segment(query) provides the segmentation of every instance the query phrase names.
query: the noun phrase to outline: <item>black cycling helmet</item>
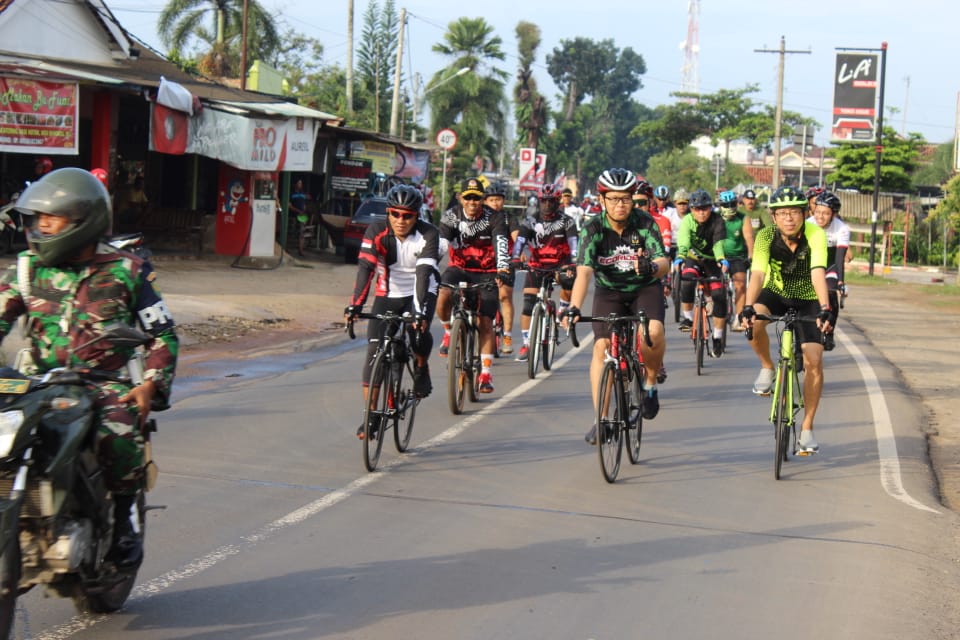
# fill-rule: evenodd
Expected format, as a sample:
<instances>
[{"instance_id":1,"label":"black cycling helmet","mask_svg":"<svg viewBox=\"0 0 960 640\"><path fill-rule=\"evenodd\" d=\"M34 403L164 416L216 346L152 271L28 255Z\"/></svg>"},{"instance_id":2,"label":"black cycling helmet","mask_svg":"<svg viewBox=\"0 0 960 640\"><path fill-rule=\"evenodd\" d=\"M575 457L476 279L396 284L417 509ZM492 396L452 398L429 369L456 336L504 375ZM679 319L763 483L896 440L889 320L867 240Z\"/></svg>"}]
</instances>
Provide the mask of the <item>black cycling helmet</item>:
<instances>
[{"instance_id":1,"label":"black cycling helmet","mask_svg":"<svg viewBox=\"0 0 960 640\"><path fill-rule=\"evenodd\" d=\"M832 211L834 215L838 214L842 206L839 197L830 191L824 191L816 197L815 204L818 205L823 205L829 207Z\"/></svg>"},{"instance_id":2,"label":"black cycling helmet","mask_svg":"<svg viewBox=\"0 0 960 640\"><path fill-rule=\"evenodd\" d=\"M29 186L16 202L15 209L25 216L24 223L27 228L27 239L31 248L45 266L57 266L85 247L97 243L109 228L112 207L109 194L101 182L90 172L80 168L70 167L49 172ZM41 233L37 227L35 216L42 213L67 218L71 223L60 233L48 236Z\"/></svg>"},{"instance_id":3,"label":"black cycling helmet","mask_svg":"<svg viewBox=\"0 0 960 640\"><path fill-rule=\"evenodd\" d=\"M654 194L655 197L661 200L667 200L670 194L669 189L666 185L660 185L655 189Z\"/></svg>"},{"instance_id":4,"label":"black cycling helmet","mask_svg":"<svg viewBox=\"0 0 960 640\"><path fill-rule=\"evenodd\" d=\"M498 180L494 180L484 189L484 196L486 197L495 196L506 197L506 188L503 182Z\"/></svg>"},{"instance_id":5,"label":"black cycling helmet","mask_svg":"<svg viewBox=\"0 0 960 640\"><path fill-rule=\"evenodd\" d=\"M639 178L637 185L636 193L644 196L648 198L652 198L654 194L652 186L645 180Z\"/></svg>"},{"instance_id":6,"label":"black cycling helmet","mask_svg":"<svg viewBox=\"0 0 960 640\"><path fill-rule=\"evenodd\" d=\"M709 193L702 189L696 189L691 195L689 201L690 208L696 208L713 207L713 202Z\"/></svg>"},{"instance_id":7,"label":"black cycling helmet","mask_svg":"<svg viewBox=\"0 0 960 640\"><path fill-rule=\"evenodd\" d=\"M423 196L419 189L409 185L402 184L392 187L387 194L387 207L402 209L420 214L419 213L423 203Z\"/></svg>"},{"instance_id":8,"label":"black cycling helmet","mask_svg":"<svg viewBox=\"0 0 960 640\"><path fill-rule=\"evenodd\" d=\"M621 168L613 168L604 171L598 178L596 187L596 191L601 195L611 191L634 193L637 189L638 181L636 176L632 171Z\"/></svg>"},{"instance_id":9,"label":"black cycling helmet","mask_svg":"<svg viewBox=\"0 0 960 640\"><path fill-rule=\"evenodd\" d=\"M551 183L547 183L542 186L539 196L538 195L540 201L549 200L559 201L560 197L560 189L555 185Z\"/></svg>"},{"instance_id":10,"label":"black cycling helmet","mask_svg":"<svg viewBox=\"0 0 960 640\"><path fill-rule=\"evenodd\" d=\"M805 208L808 204L808 198L796 188L791 186L785 186L777 189L770 198L769 208L774 209L788 207L796 207Z\"/></svg>"}]
</instances>

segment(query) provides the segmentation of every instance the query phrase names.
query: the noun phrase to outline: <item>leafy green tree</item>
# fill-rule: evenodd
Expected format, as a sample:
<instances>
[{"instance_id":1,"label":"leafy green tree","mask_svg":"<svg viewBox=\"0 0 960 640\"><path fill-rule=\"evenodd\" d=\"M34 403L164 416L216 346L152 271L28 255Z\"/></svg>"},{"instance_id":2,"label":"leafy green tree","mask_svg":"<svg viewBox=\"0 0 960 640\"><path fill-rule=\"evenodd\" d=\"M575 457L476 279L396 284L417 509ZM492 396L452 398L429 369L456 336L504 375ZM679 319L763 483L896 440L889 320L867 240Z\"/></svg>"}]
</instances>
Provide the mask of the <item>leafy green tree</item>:
<instances>
[{"instance_id":1,"label":"leafy green tree","mask_svg":"<svg viewBox=\"0 0 960 640\"><path fill-rule=\"evenodd\" d=\"M158 19L157 30L162 42L174 53L182 59L190 50L200 53L200 70L222 76L239 76L243 0L171 0L163 9ZM270 60L280 45L279 33L273 16L256 0L248 0L247 60L261 59Z\"/></svg>"},{"instance_id":2,"label":"leafy green tree","mask_svg":"<svg viewBox=\"0 0 960 640\"><path fill-rule=\"evenodd\" d=\"M441 43L435 44L432 49L450 59L450 65L436 73L429 84L437 87L426 96L431 108L433 130L451 126L458 132L459 142L452 159L454 177L461 177L476 171L473 166L476 159L497 157L504 141L507 108L504 84L510 75L494 65L496 61L505 60L501 38L493 34L493 27L482 18L462 18L450 23ZM473 71L439 84L465 66Z\"/></svg>"},{"instance_id":3,"label":"leafy green tree","mask_svg":"<svg viewBox=\"0 0 960 640\"><path fill-rule=\"evenodd\" d=\"M538 147L539 140L547 125L548 107L546 100L538 91L536 81L533 77L532 65L536 58L536 52L541 42L540 28L533 23L522 21L517 24L515 31L518 43L519 63L514 95L515 118L517 125L517 140L520 145L534 148Z\"/></svg>"},{"instance_id":4,"label":"leafy green tree","mask_svg":"<svg viewBox=\"0 0 960 640\"><path fill-rule=\"evenodd\" d=\"M644 59L628 47L620 51L610 38L597 42L588 38L578 37L571 40L564 40L546 57L548 71L556 84L564 94L563 120L569 121L573 118L574 110L587 96L603 96L612 101L625 99L642 87L640 78L646 71Z\"/></svg>"},{"instance_id":5,"label":"leafy green tree","mask_svg":"<svg viewBox=\"0 0 960 640\"><path fill-rule=\"evenodd\" d=\"M920 165L913 175L913 184L920 186L935 186L942 185L950 179L954 172L954 140L937 146L929 163L924 163Z\"/></svg>"},{"instance_id":6,"label":"leafy green tree","mask_svg":"<svg viewBox=\"0 0 960 640\"><path fill-rule=\"evenodd\" d=\"M360 125L369 127L376 131L385 130L389 125L393 85L396 66L396 51L399 44L400 29L399 18L395 8L394 0L385 0L382 9L377 0L371 0L364 14L361 38L357 51L357 74L362 95L355 97L355 108Z\"/></svg>"},{"instance_id":7,"label":"leafy green tree","mask_svg":"<svg viewBox=\"0 0 960 640\"><path fill-rule=\"evenodd\" d=\"M919 156L919 148L925 143L921 134L911 133L905 138L900 137L892 128L884 127L884 145L881 164L880 181L880 190L892 192L908 192L912 191L911 173L916 169ZM873 193L875 174L875 148L873 144L857 143L845 143L826 151L827 155L835 159L835 170L825 177L826 183L836 183L839 187L856 189L865 193Z\"/></svg>"}]
</instances>

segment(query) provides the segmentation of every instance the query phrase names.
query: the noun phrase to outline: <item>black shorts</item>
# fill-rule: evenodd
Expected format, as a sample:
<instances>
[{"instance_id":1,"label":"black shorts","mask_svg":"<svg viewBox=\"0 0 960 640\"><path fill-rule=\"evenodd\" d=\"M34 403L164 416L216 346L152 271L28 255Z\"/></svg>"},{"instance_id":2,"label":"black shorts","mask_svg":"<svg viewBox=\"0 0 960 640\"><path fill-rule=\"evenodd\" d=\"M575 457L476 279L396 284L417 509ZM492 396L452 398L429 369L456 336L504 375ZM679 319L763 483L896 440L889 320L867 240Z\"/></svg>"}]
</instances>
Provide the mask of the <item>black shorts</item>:
<instances>
[{"instance_id":1,"label":"black shorts","mask_svg":"<svg viewBox=\"0 0 960 640\"><path fill-rule=\"evenodd\" d=\"M730 257L727 258L729 265L729 274L746 273L748 270L748 259L743 257Z\"/></svg>"},{"instance_id":2,"label":"black shorts","mask_svg":"<svg viewBox=\"0 0 960 640\"><path fill-rule=\"evenodd\" d=\"M663 288L660 281L634 292L623 292L597 287L595 290L592 316L599 316L608 315L612 313L619 315L634 315L641 311L645 313L648 319L663 322L665 315L663 299ZM610 338L610 325L604 322L593 322L593 330L595 339Z\"/></svg>"},{"instance_id":3,"label":"black shorts","mask_svg":"<svg viewBox=\"0 0 960 640\"><path fill-rule=\"evenodd\" d=\"M790 308L796 309L801 317L816 317L820 312L820 306L818 300L796 300L786 299L764 288L758 298L755 305L765 305L769 310L771 315L777 316L782 315ZM799 323L798 330L799 343L814 343L821 344L821 333L814 320L804 320Z\"/></svg>"},{"instance_id":4,"label":"black shorts","mask_svg":"<svg viewBox=\"0 0 960 640\"><path fill-rule=\"evenodd\" d=\"M441 284L455 285L461 282L476 284L495 281L497 272L475 272L467 271L454 267L448 267L441 276ZM482 288L472 291L470 295L479 293L480 299L479 311L480 315L493 319L499 308L499 288L495 286L488 288Z\"/></svg>"}]
</instances>

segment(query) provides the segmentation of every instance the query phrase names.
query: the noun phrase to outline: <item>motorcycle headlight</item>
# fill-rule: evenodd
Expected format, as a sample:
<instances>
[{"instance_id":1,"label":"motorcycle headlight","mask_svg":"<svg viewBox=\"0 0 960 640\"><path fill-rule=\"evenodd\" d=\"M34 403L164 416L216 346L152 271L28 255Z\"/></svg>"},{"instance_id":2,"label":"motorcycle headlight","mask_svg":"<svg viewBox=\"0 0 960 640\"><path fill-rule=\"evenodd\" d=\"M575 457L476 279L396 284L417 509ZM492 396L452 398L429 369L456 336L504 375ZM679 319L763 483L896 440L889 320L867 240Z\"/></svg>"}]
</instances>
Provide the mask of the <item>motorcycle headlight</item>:
<instances>
[{"instance_id":1,"label":"motorcycle headlight","mask_svg":"<svg viewBox=\"0 0 960 640\"><path fill-rule=\"evenodd\" d=\"M8 455L13 445L16 436L24 420L24 413L20 410L14 410L0 413L0 457Z\"/></svg>"}]
</instances>

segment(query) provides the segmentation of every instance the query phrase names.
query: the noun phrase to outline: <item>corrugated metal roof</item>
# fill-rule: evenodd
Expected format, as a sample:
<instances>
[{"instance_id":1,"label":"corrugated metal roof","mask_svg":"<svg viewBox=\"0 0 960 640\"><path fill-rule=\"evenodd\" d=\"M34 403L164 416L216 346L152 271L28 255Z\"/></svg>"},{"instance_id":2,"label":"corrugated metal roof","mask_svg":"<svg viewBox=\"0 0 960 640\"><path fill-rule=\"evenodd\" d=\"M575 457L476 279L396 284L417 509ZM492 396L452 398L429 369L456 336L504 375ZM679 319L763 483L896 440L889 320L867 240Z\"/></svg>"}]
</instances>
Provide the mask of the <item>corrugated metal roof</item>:
<instances>
[{"instance_id":1,"label":"corrugated metal roof","mask_svg":"<svg viewBox=\"0 0 960 640\"><path fill-rule=\"evenodd\" d=\"M253 103L244 101L216 100L215 102L247 111L254 111L268 115L274 115L288 117L308 117L327 120L339 120L338 116L293 103L283 102L264 103L260 102Z\"/></svg>"}]
</instances>

